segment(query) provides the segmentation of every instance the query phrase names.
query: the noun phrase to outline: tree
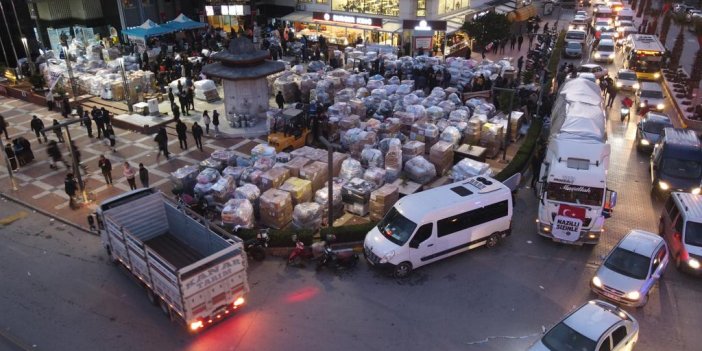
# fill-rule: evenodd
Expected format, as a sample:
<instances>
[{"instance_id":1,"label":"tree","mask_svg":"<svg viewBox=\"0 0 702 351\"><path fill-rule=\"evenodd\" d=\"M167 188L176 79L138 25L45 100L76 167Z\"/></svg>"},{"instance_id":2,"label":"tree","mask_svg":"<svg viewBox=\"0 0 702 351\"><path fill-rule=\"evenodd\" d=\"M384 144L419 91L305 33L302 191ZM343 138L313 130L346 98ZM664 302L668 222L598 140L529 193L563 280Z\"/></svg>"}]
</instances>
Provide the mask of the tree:
<instances>
[{"instance_id":1,"label":"tree","mask_svg":"<svg viewBox=\"0 0 702 351\"><path fill-rule=\"evenodd\" d=\"M511 24L505 14L500 14L493 12L488 12L488 13L480 17L473 21L465 22L462 27L462 30L475 40L478 46L482 50L489 43L495 40L502 40L509 37Z\"/></svg>"},{"instance_id":2,"label":"tree","mask_svg":"<svg viewBox=\"0 0 702 351\"><path fill-rule=\"evenodd\" d=\"M641 3L640 3L636 13L636 17L641 17L643 13L643 11L646 6L646 2L651 1L649 0L641 0Z\"/></svg>"},{"instance_id":3,"label":"tree","mask_svg":"<svg viewBox=\"0 0 702 351\"><path fill-rule=\"evenodd\" d=\"M637 10L637 0L632 0L631 5L631 9L635 11Z\"/></svg>"},{"instance_id":4,"label":"tree","mask_svg":"<svg viewBox=\"0 0 702 351\"><path fill-rule=\"evenodd\" d=\"M668 12L664 13L664 18L662 24L661 31L659 37L662 44L665 45L667 38L668 33L672 22L672 15Z\"/></svg>"},{"instance_id":5,"label":"tree","mask_svg":"<svg viewBox=\"0 0 702 351\"><path fill-rule=\"evenodd\" d=\"M680 26L680 30L676 38L671 54L669 66L669 69L676 70L679 64L680 58L683 50L684 42L684 36L685 26Z\"/></svg>"}]
</instances>

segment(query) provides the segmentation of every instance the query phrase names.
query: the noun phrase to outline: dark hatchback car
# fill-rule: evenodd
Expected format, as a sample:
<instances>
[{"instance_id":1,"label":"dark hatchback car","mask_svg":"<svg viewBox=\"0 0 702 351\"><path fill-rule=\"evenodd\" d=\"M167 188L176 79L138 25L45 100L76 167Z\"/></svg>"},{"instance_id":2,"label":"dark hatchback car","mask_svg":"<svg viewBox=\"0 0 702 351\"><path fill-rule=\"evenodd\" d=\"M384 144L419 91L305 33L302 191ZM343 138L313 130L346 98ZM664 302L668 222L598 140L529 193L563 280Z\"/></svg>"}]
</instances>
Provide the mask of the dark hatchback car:
<instances>
[{"instance_id":1,"label":"dark hatchback car","mask_svg":"<svg viewBox=\"0 0 702 351\"><path fill-rule=\"evenodd\" d=\"M664 128L672 128L673 125L668 116L662 113L654 112L647 112L639 122L637 126L637 130L635 142L638 151L652 151L655 145L660 141Z\"/></svg>"}]
</instances>

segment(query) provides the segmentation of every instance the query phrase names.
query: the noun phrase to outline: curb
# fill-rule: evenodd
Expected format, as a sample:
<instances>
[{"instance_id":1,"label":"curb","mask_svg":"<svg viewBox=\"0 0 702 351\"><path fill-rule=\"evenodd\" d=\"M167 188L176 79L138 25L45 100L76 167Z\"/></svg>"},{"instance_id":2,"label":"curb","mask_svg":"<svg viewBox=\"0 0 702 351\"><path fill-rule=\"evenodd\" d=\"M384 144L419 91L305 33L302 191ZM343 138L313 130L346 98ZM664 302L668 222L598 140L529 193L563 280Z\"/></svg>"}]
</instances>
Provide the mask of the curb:
<instances>
[{"instance_id":1,"label":"curb","mask_svg":"<svg viewBox=\"0 0 702 351\"><path fill-rule=\"evenodd\" d=\"M51 213L45 210L38 207L33 206L25 202L7 194L3 192L0 192L0 197L4 198L22 206L33 210L53 219L57 220L76 229L80 230L93 235L97 235L96 233L89 230L89 229L76 224L66 219Z\"/></svg>"}]
</instances>

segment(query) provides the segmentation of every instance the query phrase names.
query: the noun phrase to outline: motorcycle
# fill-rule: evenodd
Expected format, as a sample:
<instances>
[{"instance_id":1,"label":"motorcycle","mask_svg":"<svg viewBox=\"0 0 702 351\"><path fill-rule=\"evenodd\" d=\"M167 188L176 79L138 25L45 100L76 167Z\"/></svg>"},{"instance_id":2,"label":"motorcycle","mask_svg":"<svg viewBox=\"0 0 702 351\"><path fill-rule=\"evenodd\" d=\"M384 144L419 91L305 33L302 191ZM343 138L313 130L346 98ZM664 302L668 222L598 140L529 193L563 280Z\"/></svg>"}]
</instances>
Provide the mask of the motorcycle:
<instances>
[{"instance_id":1,"label":"motorcycle","mask_svg":"<svg viewBox=\"0 0 702 351\"><path fill-rule=\"evenodd\" d=\"M255 238L249 239L244 242L244 248L248 255L257 261L262 261L266 258L266 253L265 248L268 247L269 240L269 229L261 229L257 234Z\"/></svg>"},{"instance_id":2,"label":"motorcycle","mask_svg":"<svg viewBox=\"0 0 702 351\"><path fill-rule=\"evenodd\" d=\"M625 106L622 106L620 109L620 116L622 123L625 119L629 118L630 110L630 108Z\"/></svg>"},{"instance_id":3,"label":"motorcycle","mask_svg":"<svg viewBox=\"0 0 702 351\"><path fill-rule=\"evenodd\" d=\"M319 271L325 266L335 270L352 268L356 266L360 256L352 250L354 249L347 249L333 250L329 244L336 238L332 235L328 235L324 244L324 248L317 262L316 270Z\"/></svg>"},{"instance_id":4,"label":"motorcycle","mask_svg":"<svg viewBox=\"0 0 702 351\"><path fill-rule=\"evenodd\" d=\"M313 259L314 257L312 250L306 248L304 243L296 235L292 235L292 239L295 243L295 248L291 251L286 264L300 267L303 266L303 261Z\"/></svg>"}]
</instances>

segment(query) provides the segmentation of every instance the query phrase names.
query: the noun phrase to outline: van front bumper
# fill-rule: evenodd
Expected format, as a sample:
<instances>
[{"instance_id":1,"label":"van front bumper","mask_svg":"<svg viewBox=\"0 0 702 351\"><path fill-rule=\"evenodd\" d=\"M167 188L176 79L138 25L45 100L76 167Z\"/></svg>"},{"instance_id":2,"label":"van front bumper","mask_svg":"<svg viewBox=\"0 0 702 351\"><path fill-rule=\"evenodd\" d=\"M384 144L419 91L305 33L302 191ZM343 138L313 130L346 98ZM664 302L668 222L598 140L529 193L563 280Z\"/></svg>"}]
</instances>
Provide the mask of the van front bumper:
<instances>
[{"instance_id":1,"label":"van front bumper","mask_svg":"<svg viewBox=\"0 0 702 351\"><path fill-rule=\"evenodd\" d=\"M589 244L593 245L598 243L602 232L598 230L594 231L586 230L582 230L578 239L574 241L568 241L559 239L554 237L551 231L551 225L539 222L537 222L537 233L541 236L549 238L555 242L574 245L578 245Z\"/></svg>"},{"instance_id":2,"label":"van front bumper","mask_svg":"<svg viewBox=\"0 0 702 351\"><path fill-rule=\"evenodd\" d=\"M384 263L380 263L380 258L371 251L371 250L364 246L363 252L366 262L375 269L383 271L391 272L395 269L396 265L388 262Z\"/></svg>"}]
</instances>

